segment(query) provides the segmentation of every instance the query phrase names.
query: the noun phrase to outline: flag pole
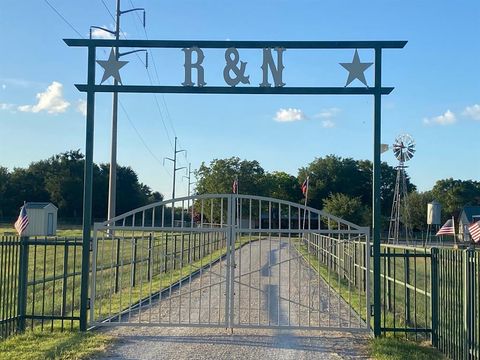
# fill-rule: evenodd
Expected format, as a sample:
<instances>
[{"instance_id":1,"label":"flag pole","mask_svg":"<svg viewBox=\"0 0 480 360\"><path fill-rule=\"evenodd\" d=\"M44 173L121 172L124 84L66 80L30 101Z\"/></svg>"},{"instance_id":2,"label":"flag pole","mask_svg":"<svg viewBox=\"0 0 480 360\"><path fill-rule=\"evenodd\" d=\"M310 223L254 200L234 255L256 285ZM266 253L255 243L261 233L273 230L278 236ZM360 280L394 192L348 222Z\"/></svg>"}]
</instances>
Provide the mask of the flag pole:
<instances>
[{"instance_id":1,"label":"flag pole","mask_svg":"<svg viewBox=\"0 0 480 360\"><path fill-rule=\"evenodd\" d=\"M454 244L457 245L457 239L455 229L454 215L453 217L452 215L453 235L454 233Z\"/></svg>"},{"instance_id":2,"label":"flag pole","mask_svg":"<svg viewBox=\"0 0 480 360\"><path fill-rule=\"evenodd\" d=\"M305 208L304 209L303 228L304 231L305 229L306 213L306 209L308 197L309 183L309 176L307 176L306 183L305 201L304 204Z\"/></svg>"}]
</instances>

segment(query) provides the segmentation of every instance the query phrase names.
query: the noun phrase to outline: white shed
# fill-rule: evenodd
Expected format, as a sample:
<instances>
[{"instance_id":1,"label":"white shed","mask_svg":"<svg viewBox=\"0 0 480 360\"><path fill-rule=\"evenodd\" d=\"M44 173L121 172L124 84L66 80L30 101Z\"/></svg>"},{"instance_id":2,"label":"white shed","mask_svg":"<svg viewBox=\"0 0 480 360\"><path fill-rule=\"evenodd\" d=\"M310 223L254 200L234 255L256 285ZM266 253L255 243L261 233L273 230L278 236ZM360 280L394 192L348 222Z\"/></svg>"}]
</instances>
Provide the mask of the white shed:
<instances>
[{"instance_id":1,"label":"white shed","mask_svg":"<svg viewBox=\"0 0 480 360\"><path fill-rule=\"evenodd\" d=\"M51 203L47 202L26 202L26 210L29 222L27 227L22 235L25 236L51 236L56 235L57 223L57 207Z\"/></svg>"}]
</instances>

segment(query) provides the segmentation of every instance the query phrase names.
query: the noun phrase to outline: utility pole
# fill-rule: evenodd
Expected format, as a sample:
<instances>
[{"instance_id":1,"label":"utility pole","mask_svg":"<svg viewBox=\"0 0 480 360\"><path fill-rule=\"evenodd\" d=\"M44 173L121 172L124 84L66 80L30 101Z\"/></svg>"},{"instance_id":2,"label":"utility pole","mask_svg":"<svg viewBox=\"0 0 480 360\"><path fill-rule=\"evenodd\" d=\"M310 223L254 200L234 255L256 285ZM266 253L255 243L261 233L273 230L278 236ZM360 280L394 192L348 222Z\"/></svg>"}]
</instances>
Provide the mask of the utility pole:
<instances>
[{"instance_id":1,"label":"utility pole","mask_svg":"<svg viewBox=\"0 0 480 360\"><path fill-rule=\"evenodd\" d=\"M188 176L184 176L182 177L188 180L188 195L186 196L190 197L191 191L191 185L195 183L195 181L191 182L191 175L193 172L191 170L191 163L189 163L188 170Z\"/></svg>"},{"instance_id":2,"label":"utility pole","mask_svg":"<svg viewBox=\"0 0 480 360\"><path fill-rule=\"evenodd\" d=\"M172 199L175 199L175 195L176 177L176 173L177 171L182 169L186 169L186 167L181 167L177 168L176 166L177 160L177 154L181 152L185 152L186 154L186 150L177 150L177 137L175 137L174 148L174 154L173 159L171 158L165 157L164 160L169 160L173 162L173 182Z\"/></svg>"},{"instance_id":3,"label":"utility pole","mask_svg":"<svg viewBox=\"0 0 480 360\"><path fill-rule=\"evenodd\" d=\"M111 144L111 152L109 174L108 214L107 216L109 220L116 216L116 188L117 166L117 135L118 105L118 92L112 92L112 121ZM121 11L120 0L116 0L116 10L115 29L114 31L101 27L95 26L91 26L90 31L90 39L91 37L91 32L92 28L100 29L114 35L116 41L120 39L120 19L123 14L135 11L143 11L143 26L145 27L145 8L135 8L124 11ZM117 45L113 49L115 56L115 60L118 61L121 56L141 51L146 52L146 67L148 67L148 54L147 50L135 50L121 54ZM118 82L116 78L114 78L113 86L118 86Z\"/></svg>"}]
</instances>

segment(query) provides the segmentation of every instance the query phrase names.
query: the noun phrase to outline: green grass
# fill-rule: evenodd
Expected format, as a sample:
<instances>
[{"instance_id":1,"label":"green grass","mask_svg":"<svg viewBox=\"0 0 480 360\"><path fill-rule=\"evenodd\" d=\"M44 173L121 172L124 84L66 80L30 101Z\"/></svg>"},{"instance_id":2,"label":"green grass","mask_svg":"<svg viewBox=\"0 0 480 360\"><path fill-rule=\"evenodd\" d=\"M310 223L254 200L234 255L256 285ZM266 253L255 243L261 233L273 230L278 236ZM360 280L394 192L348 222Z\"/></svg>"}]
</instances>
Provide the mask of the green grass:
<instances>
[{"instance_id":1,"label":"green grass","mask_svg":"<svg viewBox=\"0 0 480 360\"><path fill-rule=\"evenodd\" d=\"M61 237L73 237L82 238L82 225L58 225L57 230L56 236ZM0 236L6 234L4 233L16 235L16 231L14 228L13 224L8 224L2 223L0 226Z\"/></svg>"},{"instance_id":2,"label":"green grass","mask_svg":"<svg viewBox=\"0 0 480 360\"><path fill-rule=\"evenodd\" d=\"M422 344L415 342L390 337L388 338L382 338L372 339L369 345L369 355L375 359L382 360L423 360L446 359L439 351L426 344Z\"/></svg>"},{"instance_id":3,"label":"green grass","mask_svg":"<svg viewBox=\"0 0 480 360\"><path fill-rule=\"evenodd\" d=\"M51 359L67 360L88 359L97 354L104 352L114 339L100 332L89 332L85 333L77 332L52 332L29 331L23 334L13 336L0 343L0 360L28 360Z\"/></svg>"}]
</instances>

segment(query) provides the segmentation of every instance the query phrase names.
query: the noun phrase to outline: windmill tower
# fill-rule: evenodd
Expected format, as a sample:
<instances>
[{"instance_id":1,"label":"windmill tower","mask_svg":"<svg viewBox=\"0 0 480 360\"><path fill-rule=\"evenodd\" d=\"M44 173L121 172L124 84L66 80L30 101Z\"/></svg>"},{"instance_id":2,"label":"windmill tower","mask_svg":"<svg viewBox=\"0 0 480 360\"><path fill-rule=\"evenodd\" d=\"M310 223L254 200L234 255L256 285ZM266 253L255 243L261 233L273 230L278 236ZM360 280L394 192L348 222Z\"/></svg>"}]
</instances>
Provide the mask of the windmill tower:
<instances>
[{"instance_id":1,"label":"windmill tower","mask_svg":"<svg viewBox=\"0 0 480 360\"><path fill-rule=\"evenodd\" d=\"M398 243L399 239L404 235L407 242L411 236L411 229L408 228L409 222L409 213L406 200L408 191L407 190L405 170L408 167L404 164L411 159L415 152L415 143L412 137L407 134L398 135L392 147L395 156L399 162L398 166L396 167L397 173L394 194L390 219L388 241L390 243Z\"/></svg>"}]
</instances>

